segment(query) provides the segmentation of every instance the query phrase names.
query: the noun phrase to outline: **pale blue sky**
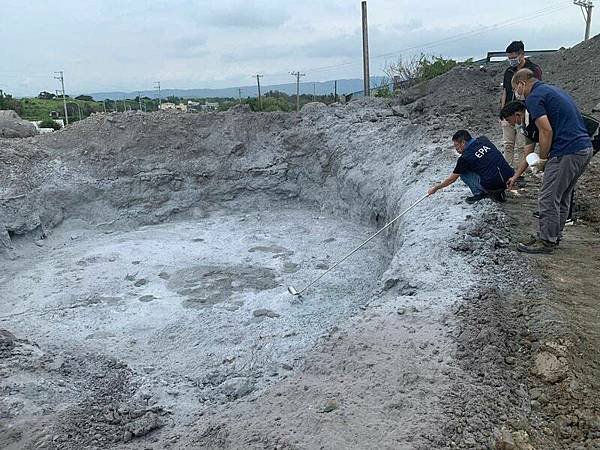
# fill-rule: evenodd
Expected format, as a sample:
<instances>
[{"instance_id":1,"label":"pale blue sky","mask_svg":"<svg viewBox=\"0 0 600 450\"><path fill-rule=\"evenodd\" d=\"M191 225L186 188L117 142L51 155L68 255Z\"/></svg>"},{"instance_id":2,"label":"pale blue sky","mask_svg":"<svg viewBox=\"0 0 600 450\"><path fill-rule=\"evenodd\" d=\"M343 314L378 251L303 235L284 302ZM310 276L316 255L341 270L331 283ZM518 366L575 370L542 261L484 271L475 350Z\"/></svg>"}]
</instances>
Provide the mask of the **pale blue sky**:
<instances>
[{"instance_id":1,"label":"pale blue sky","mask_svg":"<svg viewBox=\"0 0 600 450\"><path fill-rule=\"evenodd\" d=\"M306 73L305 81L361 77L360 0L215 0L77 0L43 1L0 0L0 39L3 59L0 68L0 88L19 96L36 94L42 90L52 91L58 87L52 72L64 69L67 93L119 90L131 91L152 89L154 81L161 80L163 88L211 88L253 84L251 74L264 73L263 84L273 84L292 81L289 71L301 70ZM482 57L489 50L503 50L512 39L522 39L530 50L574 45L583 38L584 24L580 10L568 0L495 1L451 0L368 0L372 75L380 73L385 62L423 51L457 58ZM600 17L592 26L592 34L598 33Z\"/></svg>"}]
</instances>

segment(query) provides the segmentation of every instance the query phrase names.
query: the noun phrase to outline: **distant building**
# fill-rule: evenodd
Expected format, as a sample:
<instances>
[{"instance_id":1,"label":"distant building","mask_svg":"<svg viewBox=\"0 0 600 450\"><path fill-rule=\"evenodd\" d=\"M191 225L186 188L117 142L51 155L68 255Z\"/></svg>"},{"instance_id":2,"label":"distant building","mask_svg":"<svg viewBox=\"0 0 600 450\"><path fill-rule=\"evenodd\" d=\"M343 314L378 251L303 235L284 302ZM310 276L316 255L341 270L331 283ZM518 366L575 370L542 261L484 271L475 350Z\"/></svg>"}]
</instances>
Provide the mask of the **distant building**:
<instances>
[{"instance_id":1,"label":"distant building","mask_svg":"<svg viewBox=\"0 0 600 450\"><path fill-rule=\"evenodd\" d=\"M168 102L164 102L160 104L160 109L163 110L175 110L177 105L174 103Z\"/></svg>"},{"instance_id":2,"label":"distant building","mask_svg":"<svg viewBox=\"0 0 600 450\"><path fill-rule=\"evenodd\" d=\"M177 104L170 102L163 102L165 103L161 103L160 108L162 110L177 110L185 112L189 111L188 110L188 105L187 105L183 103Z\"/></svg>"},{"instance_id":3,"label":"distant building","mask_svg":"<svg viewBox=\"0 0 600 450\"><path fill-rule=\"evenodd\" d=\"M215 111L217 111L219 107L219 103L213 102L205 102L205 104L204 105L200 105L200 110L204 112Z\"/></svg>"},{"instance_id":4,"label":"distant building","mask_svg":"<svg viewBox=\"0 0 600 450\"><path fill-rule=\"evenodd\" d=\"M197 112L199 111L201 106L199 102L188 100L187 103L187 111L190 112Z\"/></svg>"}]
</instances>

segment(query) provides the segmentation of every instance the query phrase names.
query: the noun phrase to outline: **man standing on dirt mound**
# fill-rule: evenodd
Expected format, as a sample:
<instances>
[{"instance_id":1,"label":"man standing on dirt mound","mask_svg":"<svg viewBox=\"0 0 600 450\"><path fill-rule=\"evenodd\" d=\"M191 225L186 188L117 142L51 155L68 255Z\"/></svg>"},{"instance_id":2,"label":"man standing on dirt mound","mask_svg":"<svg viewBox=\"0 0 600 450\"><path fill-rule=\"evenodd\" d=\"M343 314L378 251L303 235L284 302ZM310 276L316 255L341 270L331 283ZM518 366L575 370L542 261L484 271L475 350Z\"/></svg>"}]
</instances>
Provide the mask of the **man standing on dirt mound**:
<instances>
[{"instance_id":1,"label":"man standing on dirt mound","mask_svg":"<svg viewBox=\"0 0 600 450\"><path fill-rule=\"evenodd\" d=\"M528 243L518 243L518 250L526 253L549 254L558 246L567 217L576 182L593 156L592 143L580 112L573 99L563 90L537 80L534 73L528 69L520 69L511 80L516 97L524 100L531 119L539 129L539 144L540 158L548 160L545 166L543 182L538 198L539 222L536 235ZM513 184L515 179L510 179L509 185Z\"/></svg>"},{"instance_id":2,"label":"man standing on dirt mound","mask_svg":"<svg viewBox=\"0 0 600 450\"><path fill-rule=\"evenodd\" d=\"M488 138L484 136L474 139L467 130L459 130L453 135L452 139L455 149L460 155L453 173L445 180L439 184L430 188L427 194L431 195L452 184L459 178L469 187L473 195L465 199L467 203L472 204L488 197L495 201L500 202L506 201L505 189L508 181L515 173L500 152Z\"/></svg>"},{"instance_id":3,"label":"man standing on dirt mound","mask_svg":"<svg viewBox=\"0 0 600 450\"><path fill-rule=\"evenodd\" d=\"M511 101L515 100L514 92L512 88L512 79L517 71L526 68L532 71L537 79L542 80L542 73L541 68L525 57L525 48L522 41L514 41L505 49L510 66L505 70L503 81L503 86L501 98L501 108ZM523 135L517 132L516 128L505 120L501 120L501 125L503 134L504 156L508 163L513 167L519 167L521 160L525 143Z\"/></svg>"}]
</instances>

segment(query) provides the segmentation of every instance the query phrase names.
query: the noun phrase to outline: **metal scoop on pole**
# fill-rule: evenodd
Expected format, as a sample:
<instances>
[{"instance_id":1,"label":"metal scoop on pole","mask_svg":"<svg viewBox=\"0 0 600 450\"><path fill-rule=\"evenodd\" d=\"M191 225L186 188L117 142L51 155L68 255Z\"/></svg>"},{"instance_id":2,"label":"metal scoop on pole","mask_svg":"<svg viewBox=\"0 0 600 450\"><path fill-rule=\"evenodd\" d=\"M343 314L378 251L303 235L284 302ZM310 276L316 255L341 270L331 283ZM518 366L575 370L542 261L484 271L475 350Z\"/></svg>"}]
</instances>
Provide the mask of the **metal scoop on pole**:
<instances>
[{"instance_id":1,"label":"metal scoop on pole","mask_svg":"<svg viewBox=\"0 0 600 450\"><path fill-rule=\"evenodd\" d=\"M296 296L300 296L308 289L315 284L328 273L334 269L339 265L386 229L429 196L429 193L419 199L403 211L360 245L353 250L338 261L330 268L312 281L308 285L299 291L293 286L291 285L287 287L289 294Z\"/></svg>"}]
</instances>

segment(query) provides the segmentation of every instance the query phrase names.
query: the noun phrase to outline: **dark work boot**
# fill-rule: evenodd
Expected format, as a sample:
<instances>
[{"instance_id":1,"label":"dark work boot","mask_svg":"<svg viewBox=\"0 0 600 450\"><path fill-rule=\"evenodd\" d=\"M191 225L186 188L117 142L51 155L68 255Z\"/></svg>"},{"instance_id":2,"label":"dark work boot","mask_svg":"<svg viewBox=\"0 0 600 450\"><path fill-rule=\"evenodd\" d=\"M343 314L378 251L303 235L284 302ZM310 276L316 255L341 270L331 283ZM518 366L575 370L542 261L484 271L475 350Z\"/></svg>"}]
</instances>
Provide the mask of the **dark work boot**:
<instances>
[{"instance_id":1,"label":"dark work boot","mask_svg":"<svg viewBox=\"0 0 600 450\"><path fill-rule=\"evenodd\" d=\"M536 239L529 241L525 243L519 243L517 246L518 251L531 254L552 254L558 245L555 243L541 239L536 238Z\"/></svg>"},{"instance_id":2,"label":"dark work boot","mask_svg":"<svg viewBox=\"0 0 600 450\"><path fill-rule=\"evenodd\" d=\"M506 202L506 195L505 191L499 191L501 192L496 192L489 194L490 198L494 201L499 203L503 203Z\"/></svg>"},{"instance_id":3,"label":"dark work boot","mask_svg":"<svg viewBox=\"0 0 600 450\"><path fill-rule=\"evenodd\" d=\"M530 246L534 245L539 238L538 237L534 235L530 235L526 241L519 244L526 246ZM557 238L557 241L555 245L555 248L558 248L560 245L561 238Z\"/></svg>"},{"instance_id":4,"label":"dark work boot","mask_svg":"<svg viewBox=\"0 0 600 450\"><path fill-rule=\"evenodd\" d=\"M465 201L470 204L473 204L488 197L488 194L486 193L483 193L475 195L465 198Z\"/></svg>"}]
</instances>

